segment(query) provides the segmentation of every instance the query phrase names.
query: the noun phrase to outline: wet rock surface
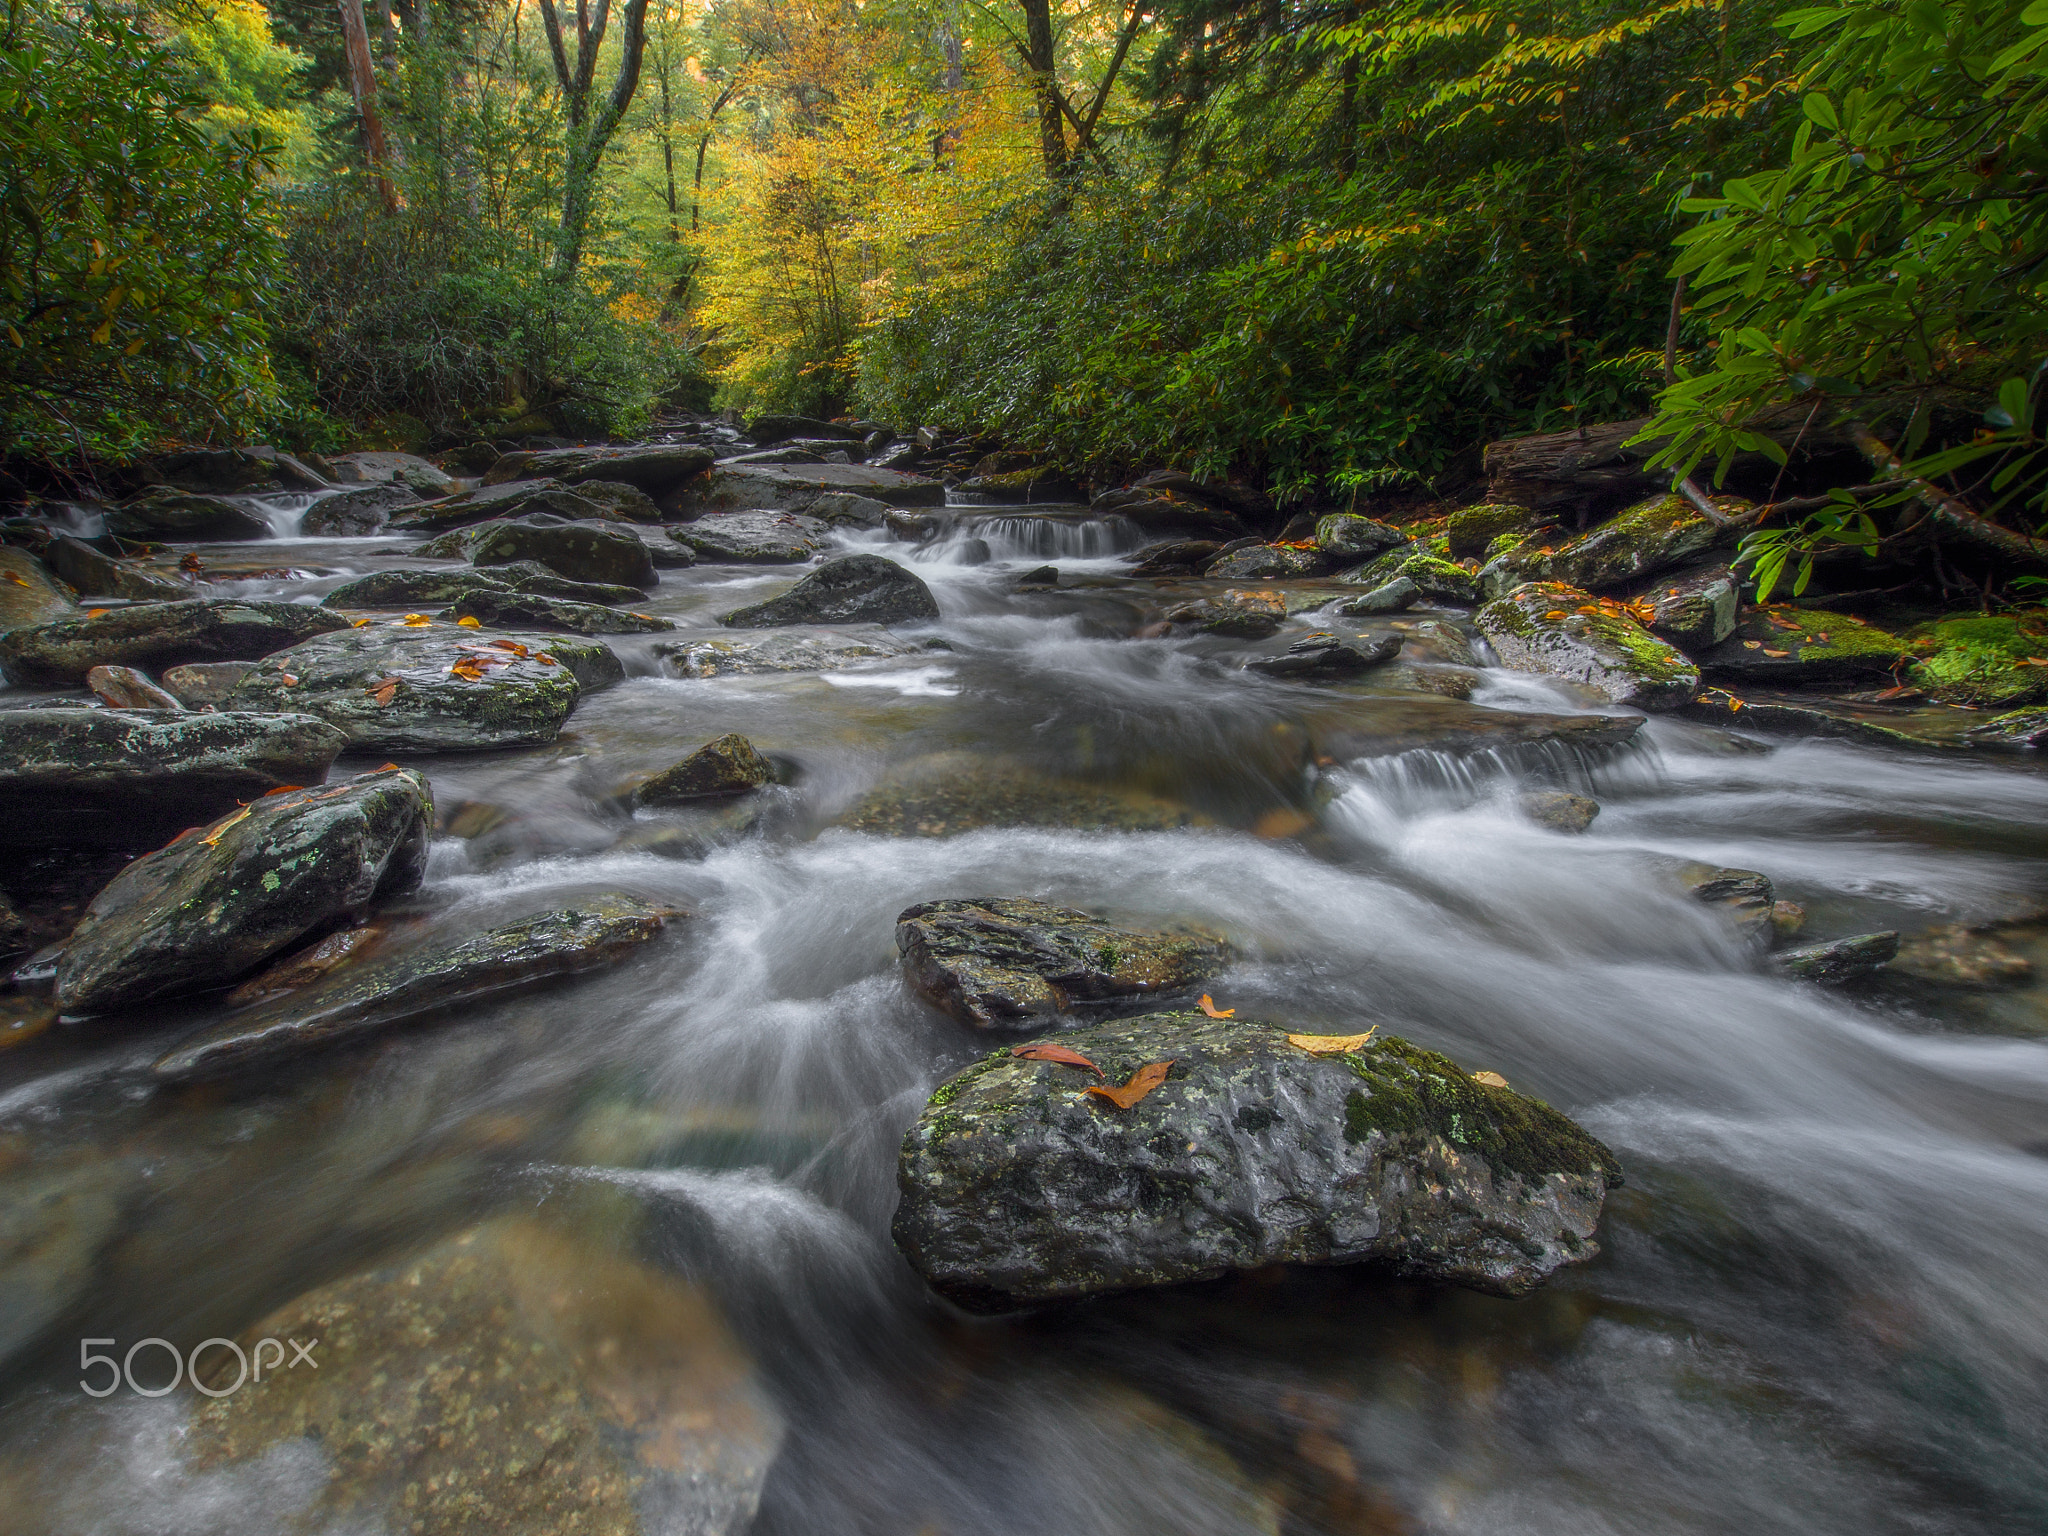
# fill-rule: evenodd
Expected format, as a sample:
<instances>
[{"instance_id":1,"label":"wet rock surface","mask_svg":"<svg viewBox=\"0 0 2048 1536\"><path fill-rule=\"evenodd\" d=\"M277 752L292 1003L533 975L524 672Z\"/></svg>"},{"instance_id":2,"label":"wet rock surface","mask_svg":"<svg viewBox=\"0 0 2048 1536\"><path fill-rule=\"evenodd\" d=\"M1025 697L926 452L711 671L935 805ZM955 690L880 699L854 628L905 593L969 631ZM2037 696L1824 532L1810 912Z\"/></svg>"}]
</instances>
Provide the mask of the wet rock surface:
<instances>
[{"instance_id":1,"label":"wet rock surface","mask_svg":"<svg viewBox=\"0 0 2048 1536\"><path fill-rule=\"evenodd\" d=\"M876 624L856 624L835 630L810 633L784 633L742 638L713 638L655 643L654 653L663 658L678 676L695 678L766 673L837 670L876 661L918 655L921 648Z\"/></svg>"},{"instance_id":2,"label":"wet rock surface","mask_svg":"<svg viewBox=\"0 0 2048 1536\"><path fill-rule=\"evenodd\" d=\"M829 526L818 519L787 512L741 511L708 514L691 522L672 525L667 530L670 540L690 549L701 562L743 564L794 564L809 560L821 549Z\"/></svg>"},{"instance_id":3,"label":"wet rock surface","mask_svg":"<svg viewBox=\"0 0 2048 1536\"><path fill-rule=\"evenodd\" d=\"M940 617L937 602L923 581L901 565L879 556L857 554L834 558L817 567L782 596L726 613L719 622L736 629L815 624L896 624L928 622Z\"/></svg>"},{"instance_id":4,"label":"wet rock surface","mask_svg":"<svg viewBox=\"0 0 2048 1536\"><path fill-rule=\"evenodd\" d=\"M183 702L160 686L146 674L134 668L99 666L91 669L86 676L87 687L105 704L116 709L163 710L182 713Z\"/></svg>"},{"instance_id":5,"label":"wet rock surface","mask_svg":"<svg viewBox=\"0 0 2048 1536\"><path fill-rule=\"evenodd\" d=\"M300 533L305 536L336 537L372 536L382 532L395 516L419 504L419 497L412 488L401 481L393 481L347 489L322 498L307 510L300 522Z\"/></svg>"},{"instance_id":6,"label":"wet rock surface","mask_svg":"<svg viewBox=\"0 0 2048 1536\"><path fill-rule=\"evenodd\" d=\"M1339 1054L1312 1054L1276 1025L1170 1012L1064 1032L1057 1043L1090 1059L1116 1085L1149 1063L1172 1063L1163 1082L1126 1110L1084 1091L1096 1078L1078 1067L993 1053L942 1085L904 1139L894 1237L910 1262L938 1292L973 1310L991 1311L1204 1278L1276 1263L1374 1263L1403 1276L1509 1295L1526 1294L1564 1265L1590 1259L1605 1193L1621 1174L1613 1155L1546 1104L1478 1080L1447 1059L1391 1037Z\"/></svg>"},{"instance_id":7,"label":"wet rock surface","mask_svg":"<svg viewBox=\"0 0 2048 1536\"><path fill-rule=\"evenodd\" d=\"M573 581L650 588L658 581L651 555L638 535L602 522L556 523L498 522L482 524L464 537L466 558L480 568L534 561Z\"/></svg>"},{"instance_id":8,"label":"wet rock surface","mask_svg":"<svg viewBox=\"0 0 2048 1536\"><path fill-rule=\"evenodd\" d=\"M1256 657L1244 663L1245 669L1271 677L1294 681L1340 681L1361 675L1396 657L1403 647L1400 638L1392 636L1371 640L1348 641L1329 632L1315 631L1295 641L1280 656Z\"/></svg>"},{"instance_id":9,"label":"wet rock surface","mask_svg":"<svg viewBox=\"0 0 2048 1536\"><path fill-rule=\"evenodd\" d=\"M702 1290L631 1257L619 1239L592 1241L572 1228L508 1218L454 1235L425 1252L357 1271L302 1295L259 1321L247 1336L318 1340L317 1369L279 1370L203 1405L189 1434L202 1469L233 1468L302 1451L323 1469L303 1529L502 1533L506 1536L646 1536L653 1532L740 1536L751 1527L784 1428L754 1365Z\"/></svg>"},{"instance_id":10,"label":"wet rock surface","mask_svg":"<svg viewBox=\"0 0 2048 1536\"><path fill-rule=\"evenodd\" d=\"M551 479L572 485L585 481L624 483L658 497L710 469L715 457L710 449L693 445L648 445L616 448L602 447L514 452L499 458L483 476L486 488L508 482Z\"/></svg>"},{"instance_id":11,"label":"wet rock surface","mask_svg":"<svg viewBox=\"0 0 2048 1536\"><path fill-rule=\"evenodd\" d=\"M234 686L255 664L248 661L191 663L165 669L160 682L188 709L222 705Z\"/></svg>"},{"instance_id":12,"label":"wet rock surface","mask_svg":"<svg viewBox=\"0 0 2048 1536\"><path fill-rule=\"evenodd\" d=\"M584 690L619 681L624 671L612 653L598 641L529 632L507 634L449 626L378 625L319 637L265 659L238 682L228 696L229 708L297 711L318 716L344 731L351 750L370 752L466 751L553 740Z\"/></svg>"},{"instance_id":13,"label":"wet rock surface","mask_svg":"<svg viewBox=\"0 0 2048 1536\"><path fill-rule=\"evenodd\" d=\"M40 625L61 619L78 611L70 593L56 580L40 560L22 550L0 547L0 631Z\"/></svg>"},{"instance_id":14,"label":"wet rock surface","mask_svg":"<svg viewBox=\"0 0 2048 1536\"><path fill-rule=\"evenodd\" d=\"M1655 636L1618 605L1600 605L1582 590L1549 582L1529 582L1480 609L1474 620L1504 664L1517 670L1544 673L1579 683L1615 703L1654 710L1675 708L1691 701L1699 689L1699 673L1685 656Z\"/></svg>"},{"instance_id":15,"label":"wet rock surface","mask_svg":"<svg viewBox=\"0 0 2048 1536\"><path fill-rule=\"evenodd\" d=\"M1648 615L1637 612L1649 628L1683 647L1699 648L1725 641L1735 630L1740 604L1740 582L1725 565L1660 583L1642 595L1638 607L1648 609Z\"/></svg>"},{"instance_id":16,"label":"wet rock surface","mask_svg":"<svg viewBox=\"0 0 2048 1536\"><path fill-rule=\"evenodd\" d=\"M1971 990L1993 990L2022 985L2032 978L2034 968L2031 961L1999 941L1993 934L1962 924L1947 924L1915 934L1900 943L1890 969L1897 974L1930 985Z\"/></svg>"},{"instance_id":17,"label":"wet rock surface","mask_svg":"<svg viewBox=\"0 0 2048 1536\"><path fill-rule=\"evenodd\" d=\"M1695 561L1710 550L1723 546L1733 548L1740 528L1710 520L1683 495L1670 494L1641 501L1594 530L1545 552L1525 552L1509 558L1526 579L1556 582L1596 593L1624 588ZM1732 523L1739 523L1751 510L1748 503L1735 498L1717 498L1714 505Z\"/></svg>"},{"instance_id":18,"label":"wet rock surface","mask_svg":"<svg viewBox=\"0 0 2048 1536\"><path fill-rule=\"evenodd\" d=\"M1784 688L1826 688L1840 685L1855 686L1886 678L1911 659L1908 646L1896 637L1845 614L1774 605L1746 610L1727 640L1699 654L1700 669L1711 681Z\"/></svg>"},{"instance_id":19,"label":"wet rock surface","mask_svg":"<svg viewBox=\"0 0 2048 1536\"><path fill-rule=\"evenodd\" d=\"M1049 777L1026 769L950 754L907 764L857 801L839 819L839 824L851 830L887 836L943 837L990 827L1048 826L1080 829L1163 830L1200 824L1202 819L1184 805L1139 792Z\"/></svg>"},{"instance_id":20,"label":"wet rock surface","mask_svg":"<svg viewBox=\"0 0 2048 1536\"><path fill-rule=\"evenodd\" d=\"M1320 518L1315 525L1315 543L1321 551L1334 559L1347 562L1368 559L1409 542L1407 536L1385 523L1354 514L1334 514Z\"/></svg>"},{"instance_id":21,"label":"wet rock surface","mask_svg":"<svg viewBox=\"0 0 2048 1536\"><path fill-rule=\"evenodd\" d=\"M464 939L449 940L430 919L348 932L336 939L363 938L345 945L330 939L315 947L312 963L298 957L280 963L276 987L266 987L268 972L245 984L240 993L255 992L257 1000L176 1045L153 1064L153 1075L166 1081L210 1077L290 1058L319 1048L530 989L616 963L656 937L676 912L617 895L498 924ZM340 951L323 965L320 949Z\"/></svg>"},{"instance_id":22,"label":"wet rock surface","mask_svg":"<svg viewBox=\"0 0 2048 1536\"><path fill-rule=\"evenodd\" d=\"M217 496L159 488L106 510L105 519L107 531L124 536L177 542L207 541L262 540L273 536L268 518L242 504Z\"/></svg>"},{"instance_id":23,"label":"wet rock surface","mask_svg":"<svg viewBox=\"0 0 2048 1536\"><path fill-rule=\"evenodd\" d=\"M136 562L119 559L67 534L51 538L42 558L51 573L82 595L120 598L136 602L179 601L197 594L171 577L144 568ZM6 593L0 590L0 629L14 627L4 619ZM0 555L3 564L12 552Z\"/></svg>"},{"instance_id":24,"label":"wet rock surface","mask_svg":"<svg viewBox=\"0 0 2048 1536\"><path fill-rule=\"evenodd\" d=\"M238 802L261 796L284 785L318 784L345 742L340 731L306 714L211 713L170 716L114 710L62 708L0 711L0 793L12 814L0 822L0 843L51 842L121 843L176 831L233 810Z\"/></svg>"},{"instance_id":25,"label":"wet rock surface","mask_svg":"<svg viewBox=\"0 0 2048 1536\"><path fill-rule=\"evenodd\" d=\"M225 985L317 930L361 915L375 897L400 894L417 886L424 872L427 840L433 821L431 794L422 775L391 768L330 785L270 795L129 864L93 901L56 962L55 996L66 1009L100 1012Z\"/></svg>"},{"instance_id":26,"label":"wet rock surface","mask_svg":"<svg viewBox=\"0 0 2048 1536\"><path fill-rule=\"evenodd\" d=\"M257 659L316 635L346 628L349 621L332 612L297 604L222 598L132 606L11 631L0 636L0 669L14 683L35 686L80 685L93 665L128 665L156 673L182 663Z\"/></svg>"},{"instance_id":27,"label":"wet rock surface","mask_svg":"<svg viewBox=\"0 0 2048 1536\"><path fill-rule=\"evenodd\" d=\"M1588 830L1601 811L1598 802L1586 796L1558 790L1537 790L1522 793L1516 801L1523 813L1538 824L1551 830L1569 834L1580 834Z\"/></svg>"},{"instance_id":28,"label":"wet rock surface","mask_svg":"<svg viewBox=\"0 0 2048 1536\"><path fill-rule=\"evenodd\" d=\"M672 620L596 604L540 595L488 589L467 594L450 605L449 616L456 619L473 618L485 626L500 629L532 629L592 635L664 632L676 628Z\"/></svg>"},{"instance_id":29,"label":"wet rock surface","mask_svg":"<svg viewBox=\"0 0 2048 1536\"><path fill-rule=\"evenodd\" d=\"M686 509L704 512L764 509L806 513L823 495L852 494L882 502L889 507L937 507L945 505L945 487L940 481L885 468L821 463L810 465L771 465L723 466L713 470L704 480L689 488Z\"/></svg>"},{"instance_id":30,"label":"wet rock surface","mask_svg":"<svg viewBox=\"0 0 2048 1536\"><path fill-rule=\"evenodd\" d=\"M924 1000L964 1024L981 1030L1043 1028L1070 1011L1190 988L1218 973L1230 959L1228 947L1213 938L1137 931L1111 924L1082 911L1019 898L974 898L923 903L905 910L896 921L896 942L909 986Z\"/></svg>"},{"instance_id":31,"label":"wet rock surface","mask_svg":"<svg viewBox=\"0 0 2048 1536\"><path fill-rule=\"evenodd\" d=\"M742 794L771 782L775 774L772 765L745 736L730 732L703 746L637 786L634 797L639 804L655 806L692 803L698 800Z\"/></svg>"},{"instance_id":32,"label":"wet rock surface","mask_svg":"<svg viewBox=\"0 0 2048 1536\"><path fill-rule=\"evenodd\" d=\"M1232 590L1213 598L1204 598L1168 607L1165 616L1168 623L1194 632L1241 639L1263 639L1278 632L1285 620L1287 611L1285 600L1273 593Z\"/></svg>"},{"instance_id":33,"label":"wet rock surface","mask_svg":"<svg viewBox=\"0 0 2048 1536\"><path fill-rule=\"evenodd\" d=\"M1770 957L1773 968L1786 975L1824 985L1839 985L1868 975L1894 959L1900 949L1899 934L1894 931L1882 931L1833 940L1781 951Z\"/></svg>"}]
</instances>

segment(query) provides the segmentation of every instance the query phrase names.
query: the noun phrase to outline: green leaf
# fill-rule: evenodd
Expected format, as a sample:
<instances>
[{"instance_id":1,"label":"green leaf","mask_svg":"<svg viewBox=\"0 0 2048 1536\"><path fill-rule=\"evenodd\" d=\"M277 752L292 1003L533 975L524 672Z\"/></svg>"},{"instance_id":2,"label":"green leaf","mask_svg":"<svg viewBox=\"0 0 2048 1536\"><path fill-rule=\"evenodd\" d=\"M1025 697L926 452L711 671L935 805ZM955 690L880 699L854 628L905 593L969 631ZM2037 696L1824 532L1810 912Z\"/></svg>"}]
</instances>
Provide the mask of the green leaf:
<instances>
[{"instance_id":1,"label":"green leaf","mask_svg":"<svg viewBox=\"0 0 2048 1536\"><path fill-rule=\"evenodd\" d=\"M1833 105L1825 95L1817 92L1809 92L1802 99L1802 109L1805 116L1814 123L1831 130L1839 130L1840 123Z\"/></svg>"}]
</instances>

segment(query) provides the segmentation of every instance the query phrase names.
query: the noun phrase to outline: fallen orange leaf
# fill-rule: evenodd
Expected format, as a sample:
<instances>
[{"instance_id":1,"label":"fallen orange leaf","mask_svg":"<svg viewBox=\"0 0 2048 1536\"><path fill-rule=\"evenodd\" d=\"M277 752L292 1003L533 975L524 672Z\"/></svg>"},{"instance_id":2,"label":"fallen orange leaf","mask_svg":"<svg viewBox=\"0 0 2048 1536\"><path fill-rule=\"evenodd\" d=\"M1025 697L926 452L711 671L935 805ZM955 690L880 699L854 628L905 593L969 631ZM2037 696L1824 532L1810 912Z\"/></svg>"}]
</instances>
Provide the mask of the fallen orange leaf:
<instances>
[{"instance_id":1,"label":"fallen orange leaf","mask_svg":"<svg viewBox=\"0 0 2048 1536\"><path fill-rule=\"evenodd\" d=\"M1199 1000L1199 1006L1202 1012L1211 1018L1223 1019L1234 1018L1235 1009L1221 1010L1216 1008L1210 995L1204 993Z\"/></svg>"},{"instance_id":2,"label":"fallen orange leaf","mask_svg":"<svg viewBox=\"0 0 2048 1536\"><path fill-rule=\"evenodd\" d=\"M456 621L460 626L474 629L482 627L480 620L473 616L465 616Z\"/></svg>"},{"instance_id":3,"label":"fallen orange leaf","mask_svg":"<svg viewBox=\"0 0 2048 1536\"><path fill-rule=\"evenodd\" d=\"M1085 1056L1066 1047L1050 1042L1034 1042L1013 1047L1010 1054L1016 1058L1045 1061L1083 1068L1092 1071L1099 1077L1104 1076L1100 1068Z\"/></svg>"},{"instance_id":4,"label":"fallen orange leaf","mask_svg":"<svg viewBox=\"0 0 2048 1536\"><path fill-rule=\"evenodd\" d=\"M404 627L426 627L431 625L433 621L429 616L415 613L406 615L399 623Z\"/></svg>"},{"instance_id":5,"label":"fallen orange leaf","mask_svg":"<svg viewBox=\"0 0 2048 1536\"><path fill-rule=\"evenodd\" d=\"M369 627L374 621L370 618L366 617L353 621L353 627Z\"/></svg>"},{"instance_id":6,"label":"fallen orange leaf","mask_svg":"<svg viewBox=\"0 0 2048 1536\"><path fill-rule=\"evenodd\" d=\"M89 618L96 618L105 615L109 610L102 608L89 609L86 615Z\"/></svg>"},{"instance_id":7,"label":"fallen orange leaf","mask_svg":"<svg viewBox=\"0 0 2048 1536\"><path fill-rule=\"evenodd\" d=\"M1509 1086L1504 1077L1492 1071L1482 1071L1471 1074L1474 1081L1493 1087L1505 1089Z\"/></svg>"},{"instance_id":8,"label":"fallen orange leaf","mask_svg":"<svg viewBox=\"0 0 2048 1536\"><path fill-rule=\"evenodd\" d=\"M1122 1087L1091 1085L1084 1090L1087 1094L1106 1099L1121 1109L1129 1109L1166 1080L1173 1060L1169 1059L1144 1065L1137 1069Z\"/></svg>"},{"instance_id":9,"label":"fallen orange leaf","mask_svg":"<svg viewBox=\"0 0 2048 1536\"><path fill-rule=\"evenodd\" d=\"M380 708L388 706L391 702L399 685L399 680L395 677L387 677L375 684L367 690Z\"/></svg>"},{"instance_id":10,"label":"fallen orange leaf","mask_svg":"<svg viewBox=\"0 0 2048 1536\"><path fill-rule=\"evenodd\" d=\"M1562 620L1568 616L1566 610L1558 609L1545 612L1543 616L1544 621L1551 622Z\"/></svg>"},{"instance_id":11,"label":"fallen orange leaf","mask_svg":"<svg viewBox=\"0 0 2048 1536\"><path fill-rule=\"evenodd\" d=\"M550 667L560 665L556 658L545 652L533 652L534 658L544 665Z\"/></svg>"},{"instance_id":12,"label":"fallen orange leaf","mask_svg":"<svg viewBox=\"0 0 2048 1536\"><path fill-rule=\"evenodd\" d=\"M300 680L298 676L288 671L281 671L280 676L281 685L289 687L297 685Z\"/></svg>"},{"instance_id":13,"label":"fallen orange leaf","mask_svg":"<svg viewBox=\"0 0 2048 1536\"><path fill-rule=\"evenodd\" d=\"M265 792L263 798L296 791L305 787L300 785L282 785Z\"/></svg>"},{"instance_id":14,"label":"fallen orange leaf","mask_svg":"<svg viewBox=\"0 0 2048 1536\"><path fill-rule=\"evenodd\" d=\"M1375 1026L1363 1033L1350 1035L1289 1034L1287 1038L1290 1043L1313 1054L1340 1054L1356 1051L1371 1040L1377 1032Z\"/></svg>"},{"instance_id":15,"label":"fallen orange leaf","mask_svg":"<svg viewBox=\"0 0 2048 1536\"><path fill-rule=\"evenodd\" d=\"M387 762L381 766L376 772L393 771L399 771L400 766L394 762Z\"/></svg>"},{"instance_id":16,"label":"fallen orange leaf","mask_svg":"<svg viewBox=\"0 0 2048 1536\"><path fill-rule=\"evenodd\" d=\"M523 643L507 639L496 639L487 643L492 647L508 651L518 656L523 657L529 654L529 650Z\"/></svg>"},{"instance_id":17,"label":"fallen orange leaf","mask_svg":"<svg viewBox=\"0 0 2048 1536\"><path fill-rule=\"evenodd\" d=\"M1790 655L1789 651L1764 647L1761 653L1768 657L1783 659Z\"/></svg>"},{"instance_id":18,"label":"fallen orange leaf","mask_svg":"<svg viewBox=\"0 0 2048 1536\"><path fill-rule=\"evenodd\" d=\"M250 807L244 806L235 813L216 824L211 831L200 840L206 845L217 847L221 836L230 828L250 816Z\"/></svg>"}]
</instances>

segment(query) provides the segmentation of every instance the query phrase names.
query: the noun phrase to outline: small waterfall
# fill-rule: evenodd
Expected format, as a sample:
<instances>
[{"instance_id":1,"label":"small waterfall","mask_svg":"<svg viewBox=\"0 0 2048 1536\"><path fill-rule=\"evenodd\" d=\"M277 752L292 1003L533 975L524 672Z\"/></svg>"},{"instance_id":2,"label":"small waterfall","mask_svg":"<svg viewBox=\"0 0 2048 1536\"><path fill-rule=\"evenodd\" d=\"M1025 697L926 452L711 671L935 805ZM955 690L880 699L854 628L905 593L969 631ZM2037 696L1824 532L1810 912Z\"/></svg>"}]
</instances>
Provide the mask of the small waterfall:
<instances>
[{"instance_id":1,"label":"small waterfall","mask_svg":"<svg viewBox=\"0 0 2048 1536\"><path fill-rule=\"evenodd\" d=\"M299 538L301 525L306 512L319 501L336 493L331 490L316 491L295 491L231 498L244 504L267 519L271 527L271 537L279 539Z\"/></svg>"},{"instance_id":2,"label":"small waterfall","mask_svg":"<svg viewBox=\"0 0 2048 1536\"><path fill-rule=\"evenodd\" d=\"M1633 740L1616 746L1592 747L1553 741L1503 746L1466 752L1420 748L1384 756L1360 758L1347 763L1336 775L1344 784L1362 786L1390 808L1405 815L1460 806L1480 800L1509 781L1528 780L1585 794L1597 794L1607 768L1622 758L1636 763L1656 754L1646 743Z\"/></svg>"},{"instance_id":3,"label":"small waterfall","mask_svg":"<svg viewBox=\"0 0 2048 1536\"><path fill-rule=\"evenodd\" d=\"M1145 541L1144 531L1124 517L1088 518L1019 514L959 517L916 553L920 562L973 565L1006 560L1071 560L1111 558L1138 548Z\"/></svg>"}]
</instances>

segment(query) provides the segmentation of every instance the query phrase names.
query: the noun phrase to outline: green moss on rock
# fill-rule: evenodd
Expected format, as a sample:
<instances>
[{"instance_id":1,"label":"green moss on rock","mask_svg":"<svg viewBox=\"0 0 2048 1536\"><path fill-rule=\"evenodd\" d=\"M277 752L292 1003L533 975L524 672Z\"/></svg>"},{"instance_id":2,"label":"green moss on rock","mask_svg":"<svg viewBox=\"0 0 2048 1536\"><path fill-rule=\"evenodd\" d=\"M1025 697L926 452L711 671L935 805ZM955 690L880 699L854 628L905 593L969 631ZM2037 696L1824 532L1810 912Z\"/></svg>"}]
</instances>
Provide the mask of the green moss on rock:
<instances>
[{"instance_id":1,"label":"green moss on rock","mask_svg":"<svg viewBox=\"0 0 2048 1536\"><path fill-rule=\"evenodd\" d=\"M2033 659L2048 656L2048 612L2038 608L2014 615L1968 616L1943 620L1916 628L1908 637L1931 645L1933 650L1912 668L1912 680L1936 699L1950 703L2008 710L2048 699L2048 665L2037 665Z\"/></svg>"}]
</instances>

